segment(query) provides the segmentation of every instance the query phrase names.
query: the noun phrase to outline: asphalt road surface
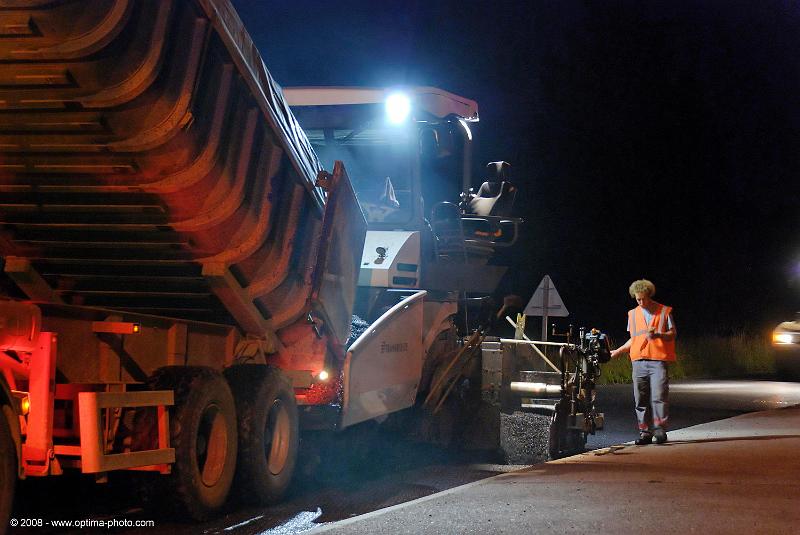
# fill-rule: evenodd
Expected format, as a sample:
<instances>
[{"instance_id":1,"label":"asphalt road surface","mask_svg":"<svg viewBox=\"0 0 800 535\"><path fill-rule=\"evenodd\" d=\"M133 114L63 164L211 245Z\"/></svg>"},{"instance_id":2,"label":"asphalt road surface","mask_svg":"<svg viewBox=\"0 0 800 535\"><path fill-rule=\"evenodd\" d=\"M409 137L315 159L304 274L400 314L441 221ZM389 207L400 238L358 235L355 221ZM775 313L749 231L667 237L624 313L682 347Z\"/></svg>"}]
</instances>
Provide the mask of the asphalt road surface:
<instances>
[{"instance_id":1,"label":"asphalt road surface","mask_svg":"<svg viewBox=\"0 0 800 535\"><path fill-rule=\"evenodd\" d=\"M17 496L15 518L42 519L46 523L55 520L154 520L155 527L123 529L114 532L187 534L194 533L248 535L258 533L290 534L299 533L317 524L347 518L414 499L519 467L484 463L484 459L456 456L437 448L408 443L391 436L371 433L369 437L343 437L343 441L329 445L336 452L343 455L344 462L324 462L313 470L301 473L284 502L268 509L243 507L233 501L225 514L208 523L186 525L156 515L152 506L146 506L147 496L137 492L136 474L126 473L112 474L108 484L98 485L90 478L77 476L24 481ZM769 381L696 381L673 383L671 390L671 428L677 429L753 411L800 404L800 384ZM606 415L606 428L588 440L588 449L596 449L633 440L637 436L630 385L600 387L597 404ZM71 531L45 525L41 527L19 528L11 533L63 533ZM356 457L345 457L353 451L347 444L354 438L363 446ZM99 532L108 530L84 528L73 533Z\"/></svg>"},{"instance_id":2,"label":"asphalt road surface","mask_svg":"<svg viewBox=\"0 0 800 535\"><path fill-rule=\"evenodd\" d=\"M744 413L790 406L800 404L800 383L759 380L705 380L673 382L670 386L670 402L671 406L670 425L671 429L679 429L707 422L723 419ZM633 409L633 398L632 385L612 385L599 388L598 405L606 416L605 429L594 436L590 436L586 446L591 450L634 440L637 436L636 421Z\"/></svg>"}]
</instances>

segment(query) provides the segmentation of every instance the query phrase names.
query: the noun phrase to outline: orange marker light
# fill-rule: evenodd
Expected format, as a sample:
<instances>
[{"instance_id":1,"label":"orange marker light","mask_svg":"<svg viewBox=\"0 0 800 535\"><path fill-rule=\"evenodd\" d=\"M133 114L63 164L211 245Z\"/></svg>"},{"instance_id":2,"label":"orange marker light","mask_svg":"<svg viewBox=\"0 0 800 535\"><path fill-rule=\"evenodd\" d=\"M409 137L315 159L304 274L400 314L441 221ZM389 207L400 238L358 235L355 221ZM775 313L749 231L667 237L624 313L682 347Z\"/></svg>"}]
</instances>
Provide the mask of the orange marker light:
<instances>
[{"instance_id":1,"label":"orange marker light","mask_svg":"<svg viewBox=\"0 0 800 535\"><path fill-rule=\"evenodd\" d=\"M140 324L136 323L124 322L102 321L96 321L91 323L93 332L98 333L125 334L135 334L140 332L141 328Z\"/></svg>"}]
</instances>

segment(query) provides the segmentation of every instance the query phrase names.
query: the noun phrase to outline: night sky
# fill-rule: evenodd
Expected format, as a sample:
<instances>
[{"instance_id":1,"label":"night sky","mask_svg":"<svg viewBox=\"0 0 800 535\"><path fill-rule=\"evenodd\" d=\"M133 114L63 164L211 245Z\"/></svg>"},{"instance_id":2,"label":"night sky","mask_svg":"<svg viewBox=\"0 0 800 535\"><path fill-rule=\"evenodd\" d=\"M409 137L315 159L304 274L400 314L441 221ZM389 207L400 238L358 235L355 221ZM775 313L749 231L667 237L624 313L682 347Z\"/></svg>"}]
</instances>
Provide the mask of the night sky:
<instances>
[{"instance_id":1,"label":"night sky","mask_svg":"<svg viewBox=\"0 0 800 535\"><path fill-rule=\"evenodd\" d=\"M634 304L626 292L631 280L646 277L660 288L655 298L673 306L679 330L686 334L764 332L800 308L800 3L789 1L573 1L489 2L417 0L399 1L293 1L233 0L272 74L281 85L433 85L478 101L482 120L477 127L473 176L481 178L485 162L502 159L512 163L512 179L520 188L516 214L526 219L525 232L501 291L517 293L527 300L544 274L550 274L577 324L598 326L622 339L626 310Z\"/></svg>"}]
</instances>

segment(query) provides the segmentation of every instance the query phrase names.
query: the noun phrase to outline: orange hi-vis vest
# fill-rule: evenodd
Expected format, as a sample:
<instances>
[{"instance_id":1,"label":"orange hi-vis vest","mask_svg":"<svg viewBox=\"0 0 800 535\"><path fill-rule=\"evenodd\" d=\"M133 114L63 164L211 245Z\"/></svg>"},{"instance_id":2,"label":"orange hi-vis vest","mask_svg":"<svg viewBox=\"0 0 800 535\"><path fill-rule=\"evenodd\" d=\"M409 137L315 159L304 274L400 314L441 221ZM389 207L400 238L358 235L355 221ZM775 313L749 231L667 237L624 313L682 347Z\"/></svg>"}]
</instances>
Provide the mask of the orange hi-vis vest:
<instances>
[{"instance_id":1,"label":"orange hi-vis vest","mask_svg":"<svg viewBox=\"0 0 800 535\"><path fill-rule=\"evenodd\" d=\"M672 308L658 303L659 309L652 317L649 325L646 321L642 307L637 307L628 312L630 334L632 342L630 353L631 361L643 359L655 360L672 362L676 360L675 345L674 340L665 340L661 338L649 339L646 335L652 330L658 333L663 333L669 330L668 319Z\"/></svg>"}]
</instances>

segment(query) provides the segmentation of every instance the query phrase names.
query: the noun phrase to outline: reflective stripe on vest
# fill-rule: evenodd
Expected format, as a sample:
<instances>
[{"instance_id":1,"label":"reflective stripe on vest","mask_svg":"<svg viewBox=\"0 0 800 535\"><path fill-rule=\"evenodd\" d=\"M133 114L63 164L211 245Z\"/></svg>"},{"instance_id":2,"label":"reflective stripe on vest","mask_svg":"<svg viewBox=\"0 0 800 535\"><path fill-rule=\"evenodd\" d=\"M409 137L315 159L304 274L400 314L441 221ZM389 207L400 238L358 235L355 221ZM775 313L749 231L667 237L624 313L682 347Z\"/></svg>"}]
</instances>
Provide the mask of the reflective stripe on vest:
<instances>
[{"instance_id":1,"label":"reflective stripe on vest","mask_svg":"<svg viewBox=\"0 0 800 535\"><path fill-rule=\"evenodd\" d=\"M650 339L646 336L652 330L658 333L663 333L669 330L668 318L671 313L671 307L658 304L659 309L653 316L648 324L645 319L643 309L638 307L629 311L629 325L632 342L630 354L631 360L645 359L667 361L674 361L676 357L674 340L665 340L661 338Z\"/></svg>"}]
</instances>

